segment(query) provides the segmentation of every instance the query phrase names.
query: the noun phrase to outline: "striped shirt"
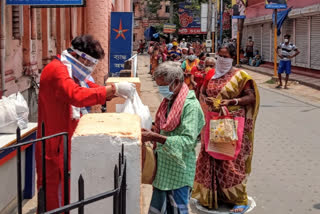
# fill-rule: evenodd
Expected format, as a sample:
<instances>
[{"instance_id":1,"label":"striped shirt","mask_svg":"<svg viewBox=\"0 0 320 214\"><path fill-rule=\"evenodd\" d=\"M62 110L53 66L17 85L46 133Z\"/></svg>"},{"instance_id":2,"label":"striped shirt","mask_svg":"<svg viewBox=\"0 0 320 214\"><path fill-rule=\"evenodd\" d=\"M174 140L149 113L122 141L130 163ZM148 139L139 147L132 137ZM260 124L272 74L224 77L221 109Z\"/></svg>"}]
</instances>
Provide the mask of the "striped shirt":
<instances>
[{"instance_id":1,"label":"striped shirt","mask_svg":"<svg viewBox=\"0 0 320 214\"><path fill-rule=\"evenodd\" d=\"M291 44L286 45L285 43L281 43L279 47L280 50L281 48L281 54L284 58L280 60L285 61L289 61L292 59L288 58L288 57L293 55L294 53L297 49L297 47L295 45Z\"/></svg>"}]
</instances>

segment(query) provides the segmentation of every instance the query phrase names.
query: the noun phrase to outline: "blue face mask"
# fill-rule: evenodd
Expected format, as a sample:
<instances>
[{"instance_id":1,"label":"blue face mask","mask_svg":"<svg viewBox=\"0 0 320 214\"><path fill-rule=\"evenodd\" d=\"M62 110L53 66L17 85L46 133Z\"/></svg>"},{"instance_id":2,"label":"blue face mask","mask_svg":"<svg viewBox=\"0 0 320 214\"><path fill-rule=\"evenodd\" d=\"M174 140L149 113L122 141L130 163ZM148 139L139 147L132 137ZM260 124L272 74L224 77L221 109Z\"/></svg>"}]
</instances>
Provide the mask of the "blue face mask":
<instances>
[{"instance_id":1,"label":"blue face mask","mask_svg":"<svg viewBox=\"0 0 320 214\"><path fill-rule=\"evenodd\" d=\"M173 94L174 94L171 90L170 92L170 87L171 85L174 81L173 82L166 86L158 86L159 92L163 97L169 100L171 99Z\"/></svg>"}]
</instances>

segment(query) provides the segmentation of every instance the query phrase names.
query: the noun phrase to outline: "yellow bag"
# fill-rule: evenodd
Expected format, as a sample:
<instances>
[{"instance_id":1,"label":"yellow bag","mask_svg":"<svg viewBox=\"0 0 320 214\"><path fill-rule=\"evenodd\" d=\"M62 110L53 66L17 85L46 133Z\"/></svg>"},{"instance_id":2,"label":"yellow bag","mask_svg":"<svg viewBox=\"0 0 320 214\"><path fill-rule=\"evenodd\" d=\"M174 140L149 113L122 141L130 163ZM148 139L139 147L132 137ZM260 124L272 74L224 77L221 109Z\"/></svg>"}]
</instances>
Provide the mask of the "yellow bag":
<instances>
[{"instance_id":1,"label":"yellow bag","mask_svg":"<svg viewBox=\"0 0 320 214\"><path fill-rule=\"evenodd\" d=\"M238 127L238 121L233 118L226 107L221 108L220 116L214 117L210 120L210 143L231 143L233 144L238 141L237 129ZM221 115L222 112L223 115Z\"/></svg>"},{"instance_id":2,"label":"yellow bag","mask_svg":"<svg viewBox=\"0 0 320 214\"><path fill-rule=\"evenodd\" d=\"M142 176L141 180L142 184L152 184L156 174L157 169L156 156L153 149L153 145L150 143L143 143L142 146Z\"/></svg>"}]
</instances>

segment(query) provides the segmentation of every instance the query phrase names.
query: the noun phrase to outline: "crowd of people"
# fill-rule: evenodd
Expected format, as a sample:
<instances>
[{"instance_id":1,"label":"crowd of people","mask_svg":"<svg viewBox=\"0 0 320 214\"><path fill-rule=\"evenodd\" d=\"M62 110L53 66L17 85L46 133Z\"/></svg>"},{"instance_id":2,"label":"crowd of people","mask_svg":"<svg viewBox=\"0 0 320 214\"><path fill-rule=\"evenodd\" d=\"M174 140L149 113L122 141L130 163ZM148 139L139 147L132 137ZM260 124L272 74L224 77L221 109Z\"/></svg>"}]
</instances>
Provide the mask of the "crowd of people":
<instances>
[{"instance_id":1,"label":"crowd of people","mask_svg":"<svg viewBox=\"0 0 320 214\"><path fill-rule=\"evenodd\" d=\"M198 41L197 42L189 43L184 39L182 39L179 44L177 40L178 39L174 38L167 45L163 39L160 43L156 42L150 42L148 50L148 54L150 55L150 74L153 75L157 67L162 63L166 61L172 61L180 64L182 69L184 73L184 81L187 85L189 89L195 90L197 98L198 97L200 89L205 77L209 72L215 66L215 62L214 58L208 57L209 55L205 53L205 46Z\"/></svg>"},{"instance_id":2,"label":"crowd of people","mask_svg":"<svg viewBox=\"0 0 320 214\"><path fill-rule=\"evenodd\" d=\"M249 208L246 187L247 176L251 173L251 163L253 152L254 127L259 107L259 92L253 79L244 70L233 68L233 62L236 55L236 46L231 43L225 43L218 50L217 59L209 56L202 50L197 49L183 40L179 43L174 38L169 44L161 43L152 43L148 51L150 55L150 72L159 87L159 92L164 98L156 114L155 124L151 130L142 130L142 142L157 142L154 148L157 155L157 170L153 184L153 193L149 213L176 213L187 214L190 196L198 200L201 205L210 209L216 209L223 203L232 204L231 213L243 213ZM208 128L211 114L219 115L226 106L231 116L244 118L243 136L240 141L239 153L231 160L219 158L221 154L214 156L207 150L206 143L208 136ZM198 158L196 158L195 148L200 138L201 148Z\"/></svg>"}]
</instances>

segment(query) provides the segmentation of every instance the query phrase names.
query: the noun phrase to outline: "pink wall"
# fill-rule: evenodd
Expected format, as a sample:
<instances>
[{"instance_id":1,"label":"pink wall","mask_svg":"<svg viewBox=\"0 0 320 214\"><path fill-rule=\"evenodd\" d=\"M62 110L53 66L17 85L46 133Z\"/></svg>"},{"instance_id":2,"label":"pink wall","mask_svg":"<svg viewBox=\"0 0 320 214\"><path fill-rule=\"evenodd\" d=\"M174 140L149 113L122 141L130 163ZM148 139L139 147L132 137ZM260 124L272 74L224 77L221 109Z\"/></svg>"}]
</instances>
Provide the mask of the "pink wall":
<instances>
[{"instance_id":1,"label":"pink wall","mask_svg":"<svg viewBox=\"0 0 320 214\"><path fill-rule=\"evenodd\" d=\"M87 13L87 32L94 36L101 44L106 53L105 58L101 60L94 72L92 76L95 80L97 84L102 85L104 84L104 76L107 75L109 67L108 68L109 62L109 52L108 54L109 46L110 22L110 13L112 9L112 0L100 0L98 5L96 1L87 1L87 5L86 9Z\"/></svg>"},{"instance_id":2,"label":"pink wall","mask_svg":"<svg viewBox=\"0 0 320 214\"><path fill-rule=\"evenodd\" d=\"M260 0L259 3L253 5L248 7L246 13L246 17L249 18L253 18L266 15L272 14L273 10L271 9L265 9L265 2L264 0ZM309 6L316 4L320 4L320 0L288 0L288 7L293 7L293 9L306 7Z\"/></svg>"}]
</instances>

